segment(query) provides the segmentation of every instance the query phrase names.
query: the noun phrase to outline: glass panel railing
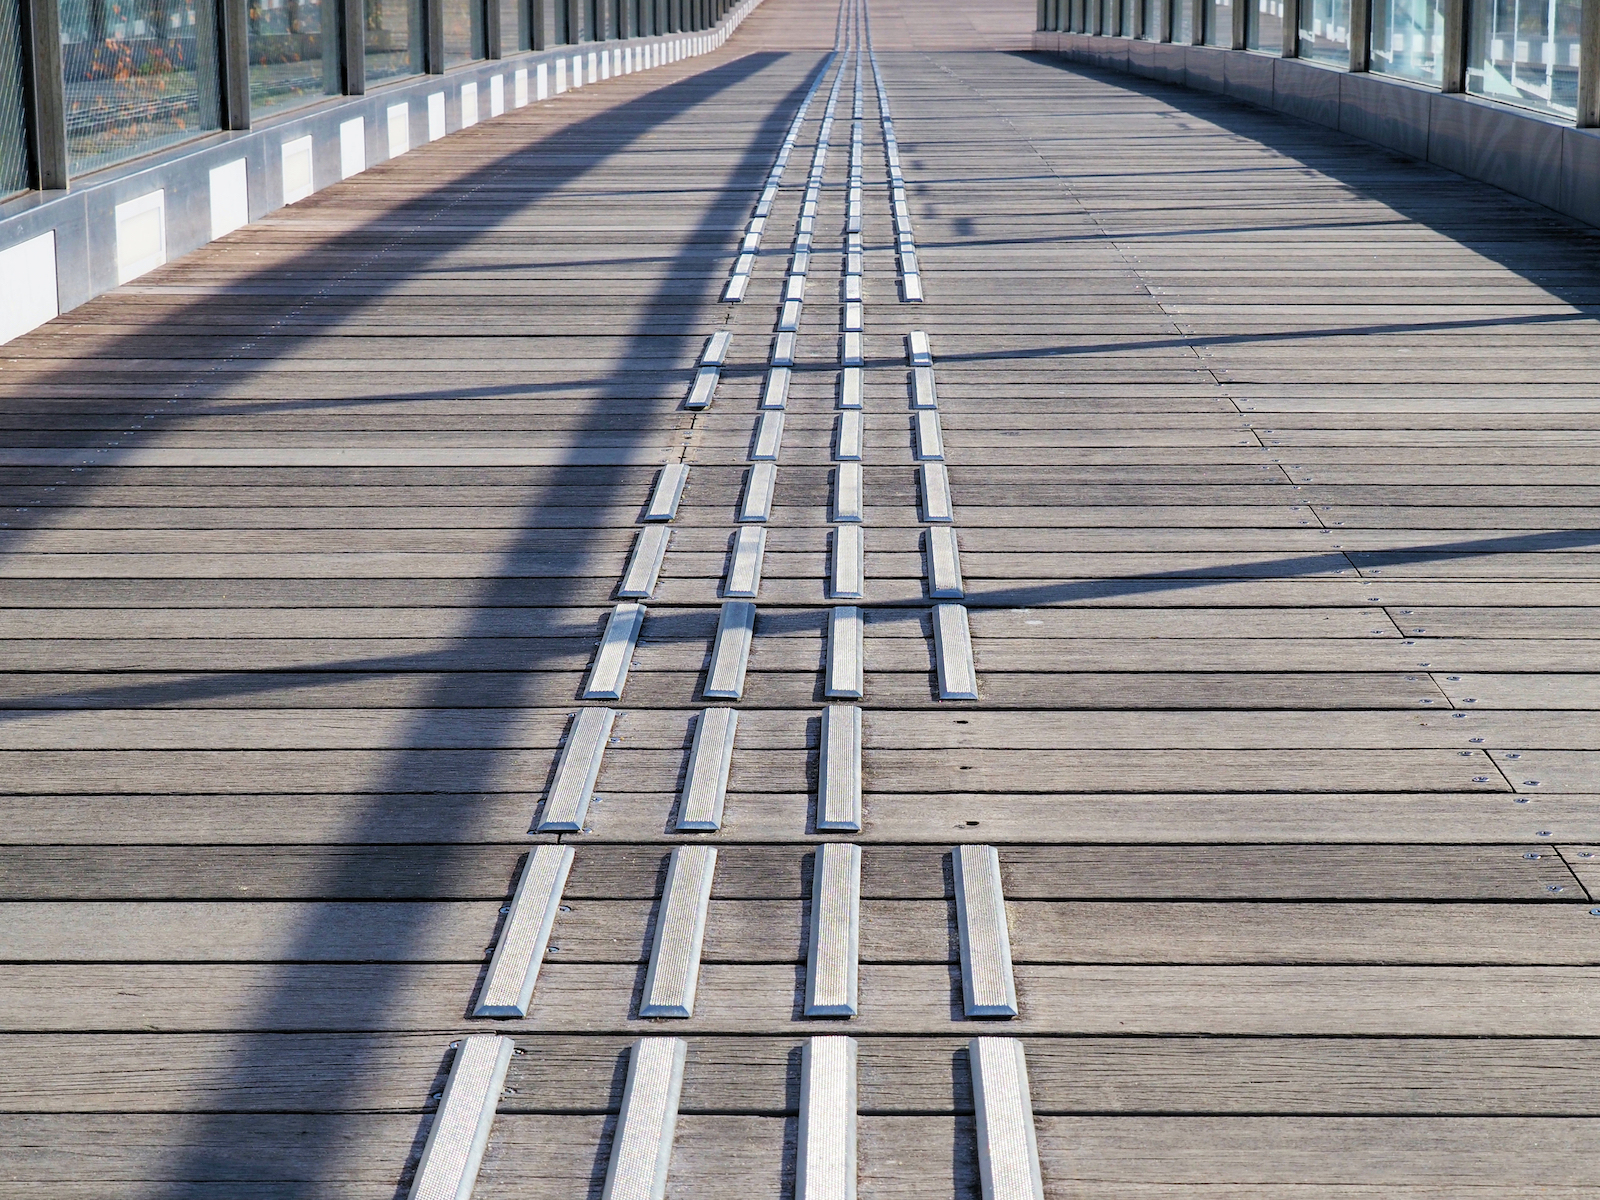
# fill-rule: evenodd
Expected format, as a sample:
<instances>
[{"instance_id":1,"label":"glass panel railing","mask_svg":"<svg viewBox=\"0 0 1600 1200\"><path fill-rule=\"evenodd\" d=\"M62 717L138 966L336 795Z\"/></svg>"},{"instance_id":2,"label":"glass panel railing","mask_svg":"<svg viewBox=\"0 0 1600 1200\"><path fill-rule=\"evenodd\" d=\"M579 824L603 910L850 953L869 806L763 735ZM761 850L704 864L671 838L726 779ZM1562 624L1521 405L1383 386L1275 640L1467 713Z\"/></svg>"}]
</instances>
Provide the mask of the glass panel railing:
<instances>
[{"instance_id":1,"label":"glass panel railing","mask_svg":"<svg viewBox=\"0 0 1600 1200\"><path fill-rule=\"evenodd\" d=\"M1376 73L1390 75L1436 86L1440 86L1443 58L1443 0L1372 0L1372 18L1370 52L1370 70Z\"/></svg>"},{"instance_id":2,"label":"glass panel railing","mask_svg":"<svg viewBox=\"0 0 1600 1200\"><path fill-rule=\"evenodd\" d=\"M1478 0L1470 6L1470 33L1466 87L1469 92L1490 99L1571 118L1576 112L1581 36L1581 0L1542 0L1537 5L1523 0Z\"/></svg>"},{"instance_id":3,"label":"glass panel railing","mask_svg":"<svg viewBox=\"0 0 1600 1200\"><path fill-rule=\"evenodd\" d=\"M1300 0L1299 9L1298 51L1301 58L1347 67L1350 61L1350 34L1351 0Z\"/></svg>"},{"instance_id":4,"label":"glass panel railing","mask_svg":"<svg viewBox=\"0 0 1600 1200\"><path fill-rule=\"evenodd\" d=\"M423 67L422 18L421 0L364 0L364 66L367 85L421 73Z\"/></svg>"},{"instance_id":5,"label":"glass panel railing","mask_svg":"<svg viewBox=\"0 0 1600 1200\"><path fill-rule=\"evenodd\" d=\"M1283 27L1284 9L1283 0L1247 0L1250 5L1247 14L1247 28L1246 47L1252 50L1281 56L1283 43Z\"/></svg>"},{"instance_id":6,"label":"glass panel railing","mask_svg":"<svg viewBox=\"0 0 1600 1200\"><path fill-rule=\"evenodd\" d=\"M341 84L334 22L324 20L323 0L250 0L247 11L250 99L252 117L258 117L289 109L341 91Z\"/></svg>"},{"instance_id":7,"label":"glass panel railing","mask_svg":"<svg viewBox=\"0 0 1600 1200\"><path fill-rule=\"evenodd\" d=\"M61 0L60 11L69 173L80 174L121 162L220 128L220 118L214 6L194 0Z\"/></svg>"},{"instance_id":8,"label":"glass panel railing","mask_svg":"<svg viewBox=\"0 0 1600 1200\"><path fill-rule=\"evenodd\" d=\"M1204 44L1211 46L1229 47L1233 46L1233 20L1231 0L1205 0L1203 9L1204 17Z\"/></svg>"},{"instance_id":9,"label":"glass panel railing","mask_svg":"<svg viewBox=\"0 0 1600 1200\"><path fill-rule=\"evenodd\" d=\"M481 0L442 0L442 20L445 63L446 67L459 65L485 57Z\"/></svg>"},{"instance_id":10,"label":"glass panel railing","mask_svg":"<svg viewBox=\"0 0 1600 1200\"><path fill-rule=\"evenodd\" d=\"M18 0L0 0L0 197L28 189L30 182L30 156L24 107L22 32Z\"/></svg>"}]
</instances>

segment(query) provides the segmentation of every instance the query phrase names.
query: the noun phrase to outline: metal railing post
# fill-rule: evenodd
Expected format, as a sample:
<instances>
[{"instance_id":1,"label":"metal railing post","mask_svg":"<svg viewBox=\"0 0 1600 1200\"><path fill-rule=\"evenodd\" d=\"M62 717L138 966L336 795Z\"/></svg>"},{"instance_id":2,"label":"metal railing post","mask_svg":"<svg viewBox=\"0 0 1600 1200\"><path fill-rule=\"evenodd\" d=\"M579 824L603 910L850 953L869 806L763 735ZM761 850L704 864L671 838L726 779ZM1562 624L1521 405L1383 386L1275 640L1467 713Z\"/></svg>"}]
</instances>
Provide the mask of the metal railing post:
<instances>
[{"instance_id":1,"label":"metal railing post","mask_svg":"<svg viewBox=\"0 0 1600 1200\"><path fill-rule=\"evenodd\" d=\"M25 118L30 149L30 183L42 191L64 189L68 186L68 163L62 54L57 0L22 0L20 11L22 19Z\"/></svg>"}]
</instances>

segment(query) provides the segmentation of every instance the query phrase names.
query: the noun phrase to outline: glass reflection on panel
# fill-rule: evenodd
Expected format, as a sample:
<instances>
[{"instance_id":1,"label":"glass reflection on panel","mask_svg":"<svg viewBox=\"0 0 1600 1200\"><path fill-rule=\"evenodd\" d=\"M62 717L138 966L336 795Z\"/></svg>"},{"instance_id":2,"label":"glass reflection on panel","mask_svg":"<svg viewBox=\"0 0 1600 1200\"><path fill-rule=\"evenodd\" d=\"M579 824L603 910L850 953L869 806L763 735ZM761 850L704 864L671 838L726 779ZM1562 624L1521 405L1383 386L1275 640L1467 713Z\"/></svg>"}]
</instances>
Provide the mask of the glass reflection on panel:
<instances>
[{"instance_id":1,"label":"glass reflection on panel","mask_svg":"<svg viewBox=\"0 0 1600 1200\"><path fill-rule=\"evenodd\" d=\"M1441 83L1443 40L1443 0L1372 0L1370 68L1373 72L1391 75L1437 86Z\"/></svg>"},{"instance_id":2,"label":"glass reflection on panel","mask_svg":"<svg viewBox=\"0 0 1600 1200\"><path fill-rule=\"evenodd\" d=\"M1172 42L1180 44L1193 44L1192 0L1170 0L1172 7Z\"/></svg>"},{"instance_id":3,"label":"glass reflection on panel","mask_svg":"<svg viewBox=\"0 0 1600 1200\"><path fill-rule=\"evenodd\" d=\"M219 128L216 43L212 5L194 0L61 0L60 9L69 170L76 175L141 155Z\"/></svg>"},{"instance_id":4,"label":"glass reflection on panel","mask_svg":"<svg viewBox=\"0 0 1600 1200\"><path fill-rule=\"evenodd\" d=\"M1139 0L1122 0L1120 6L1120 22L1118 32L1122 37L1132 37L1135 12L1135 5Z\"/></svg>"},{"instance_id":5,"label":"glass reflection on panel","mask_svg":"<svg viewBox=\"0 0 1600 1200\"><path fill-rule=\"evenodd\" d=\"M336 22L323 22L322 0L250 0L247 12L251 115L260 116L303 104L327 94L337 94L341 91L335 38Z\"/></svg>"},{"instance_id":6,"label":"glass reflection on panel","mask_svg":"<svg viewBox=\"0 0 1600 1200\"><path fill-rule=\"evenodd\" d=\"M448 67L484 58L482 10L480 0L441 0L445 64Z\"/></svg>"},{"instance_id":7,"label":"glass reflection on panel","mask_svg":"<svg viewBox=\"0 0 1600 1200\"><path fill-rule=\"evenodd\" d=\"M1350 55L1350 0L1299 0L1300 21L1298 35L1299 54L1302 58L1348 66Z\"/></svg>"},{"instance_id":8,"label":"glass reflection on panel","mask_svg":"<svg viewBox=\"0 0 1600 1200\"><path fill-rule=\"evenodd\" d=\"M528 42L528 24L524 13L526 6L522 0L497 0L499 11L500 54L507 55L530 48Z\"/></svg>"},{"instance_id":9,"label":"glass reflection on panel","mask_svg":"<svg viewBox=\"0 0 1600 1200\"><path fill-rule=\"evenodd\" d=\"M1575 116L1580 58L1581 0L1546 0L1536 6L1523 0L1480 0L1472 5L1466 90L1490 99L1570 117Z\"/></svg>"},{"instance_id":10,"label":"glass reflection on panel","mask_svg":"<svg viewBox=\"0 0 1600 1200\"><path fill-rule=\"evenodd\" d=\"M1251 6L1247 13L1247 48L1281 56L1282 50L1284 6L1282 0L1246 0Z\"/></svg>"},{"instance_id":11,"label":"glass reflection on panel","mask_svg":"<svg viewBox=\"0 0 1600 1200\"><path fill-rule=\"evenodd\" d=\"M1232 47L1232 0L1204 0L1204 44L1212 46Z\"/></svg>"},{"instance_id":12,"label":"glass reflection on panel","mask_svg":"<svg viewBox=\"0 0 1600 1200\"><path fill-rule=\"evenodd\" d=\"M0 196L24 190L30 186L30 160L23 103L23 73L21 15L17 0L0 0Z\"/></svg>"},{"instance_id":13,"label":"glass reflection on panel","mask_svg":"<svg viewBox=\"0 0 1600 1200\"><path fill-rule=\"evenodd\" d=\"M1162 8L1165 0L1144 0L1143 9L1143 22L1142 35L1144 39L1154 41L1161 41L1161 20Z\"/></svg>"},{"instance_id":14,"label":"glass reflection on panel","mask_svg":"<svg viewBox=\"0 0 1600 1200\"><path fill-rule=\"evenodd\" d=\"M423 64L422 38L423 22L421 8L422 0L364 0L364 65L367 84L421 73Z\"/></svg>"}]
</instances>

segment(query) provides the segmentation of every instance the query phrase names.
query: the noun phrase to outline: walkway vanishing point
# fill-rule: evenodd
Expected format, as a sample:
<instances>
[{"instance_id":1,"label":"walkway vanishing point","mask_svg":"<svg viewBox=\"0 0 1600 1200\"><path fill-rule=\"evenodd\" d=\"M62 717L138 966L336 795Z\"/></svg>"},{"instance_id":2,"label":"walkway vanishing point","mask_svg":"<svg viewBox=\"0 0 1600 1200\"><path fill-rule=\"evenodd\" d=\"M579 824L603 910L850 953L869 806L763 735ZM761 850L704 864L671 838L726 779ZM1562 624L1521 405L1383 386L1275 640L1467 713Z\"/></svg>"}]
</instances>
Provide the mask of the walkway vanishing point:
<instances>
[{"instance_id":1,"label":"walkway vanishing point","mask_svg":"<svg viewBox=\"0 0 1600 1200\"><path fill-rule=\"evenodd\" d=\"M1600 1191L1600 660L1593 615L1600 600L1600 239L1491 187L1239 102L1026 53L1032 5L766 0L719 51L536 103L367 171L76 310L0 350L3 652L0 1198L183 1200L444 1197L1034 1197L1589 1197Z\"/></svg>"}]
</instances>

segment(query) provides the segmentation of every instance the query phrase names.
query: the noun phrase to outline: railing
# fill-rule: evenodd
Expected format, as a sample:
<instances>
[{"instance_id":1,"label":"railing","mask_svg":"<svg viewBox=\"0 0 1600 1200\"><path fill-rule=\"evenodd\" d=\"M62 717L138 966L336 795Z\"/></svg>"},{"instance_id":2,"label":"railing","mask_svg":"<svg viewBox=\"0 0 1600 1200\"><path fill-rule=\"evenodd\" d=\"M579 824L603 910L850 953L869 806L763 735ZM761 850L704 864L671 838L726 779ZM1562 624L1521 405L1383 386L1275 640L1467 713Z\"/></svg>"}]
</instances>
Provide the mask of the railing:
<instances>
[{"instance_id":1,"label":"railing","mask_svg":"<svg viewBox=\"0 0 1600 1200\"><path fill-rule=\"evenodd\" d=\"M1600 225L1600 87L1600 0L1399 0L1039 0L1034 49L1231 96L1321 123L1511 191L1590 224Z\"/></svg>"}]
</instances>

